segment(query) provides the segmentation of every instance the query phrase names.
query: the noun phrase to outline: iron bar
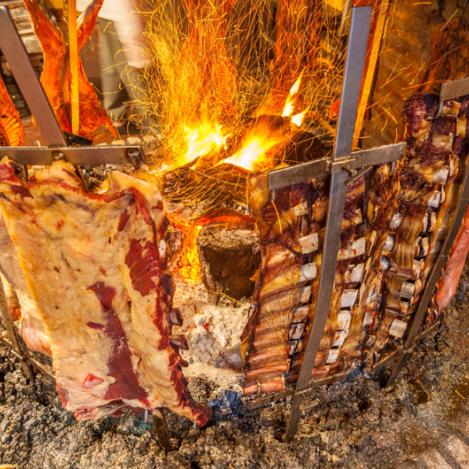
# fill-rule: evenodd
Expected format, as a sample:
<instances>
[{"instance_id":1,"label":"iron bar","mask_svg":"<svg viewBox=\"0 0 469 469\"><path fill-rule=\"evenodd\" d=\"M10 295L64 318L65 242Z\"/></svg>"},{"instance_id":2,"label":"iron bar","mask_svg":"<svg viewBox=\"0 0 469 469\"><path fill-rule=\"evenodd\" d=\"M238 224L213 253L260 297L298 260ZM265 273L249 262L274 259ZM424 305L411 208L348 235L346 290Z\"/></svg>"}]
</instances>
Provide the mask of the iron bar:
<instances>
[{"instance_id":1,"label":"iron bar","mask_svg":"<svg viewBox=\"0 0 469 469\"><path fill-rule=\"evenodd\" d=\"M37 147L33 146L13 147L0 147L2 156L7 156L19 164L26 165L45 165L50 164L56 159L65 159L74 165L87 166L96 166L108 164L118 165L131 164L136 167L140 166L144 160L143 152L140 146L122 145L102 145L98 146L83 146Z\"/></svg>"},{"instance_id":2,"label":"iron bar","mask_svg":"<svg viewBox=\"0 0 469 469\"><path fill-rule=\"evenodd\" d=\"M329 175L332 163L333 161L337 168L340 167L347 170L357 170L365 167L388 163L398 160L401 156L406 144L403 142L387 145L365 150L354 151L350 156L337 159L331 158L323 158L313 161L293 166L272 171L269 174L269 190L275 190L301 182L309 178L320 178Z\"/></svg>"},{"instance_id":3,"label":"iron bar","mask_svg":"<svg viewBox=\"0 0 469 469\"><path fill-rule=\"evenodd\" d=\"M153 425L153 429L157 439L161 447L166 451L170 451L174 449L170 437L166 419L163 410L155 410L152 415Z\"/></svg>"},{"instance_id":4,"label":"iron bar","mask_svg":"<svg viewBox=\"0 0 469 469\"><path fill-rule=\"evenodd\" d=\"M290 440L295 435L301 415L301 406L304 396L298 393L305 389L310 382L315 358L328 317L335 277L337 257L340 246L340 230L345 203L347 173L341 166L336 172L332 166L329 194L329 200L319 286L315 308L314 317L300 370L295 392L291 404L291 415L287 426L286 439ZM351 155L357 107L364 67L370 27L371 7L352 8L352 16L344 78L334 152L334 160Z\"/></svg>"},{"instance_id":5,"label":"iron bar","mask_svg":"<svg viewBox=\"0 0 469 469\"><path fill-rule=\"evenodd\" d=\"M434 293L435 288L448 259L448 256L463 220L469 201L469 165L467 161L457 200L457 203L453 213L451 226L444 241L439 254L432 268L429 276L425 284L422 295L415 314L409 329L403 346L404 352L393 369L387 385L392 385L396 380L410 353L409 349L418 333Z\"/></svg>"},{"instance_id":6,"label":"iron bar","mask_svg":"<svg viewBox=\"0 0 469 469\"><path fill-rule=\"evenodd\" d=\"M0 47L9 65L22 94L26 101L31 112L35 117L46 145L52 145L66 146L67 143L53 112L43 88L32 65L27 52L9 11L6 6L0 6Z\"/></svg>"},{"instance_id":7,"label":"iron bar","mask_svg":"<svg viewBox=\"0 0 469 469\"><path fill-rule=\"evenodd\" d=\"M452 81L446 82L442 84L440 92L440 104L439 111L441 114L443 102L450 99L454 99L462 96L469 95L469 77L463 79Z\"/></svg>"}]
</instances>

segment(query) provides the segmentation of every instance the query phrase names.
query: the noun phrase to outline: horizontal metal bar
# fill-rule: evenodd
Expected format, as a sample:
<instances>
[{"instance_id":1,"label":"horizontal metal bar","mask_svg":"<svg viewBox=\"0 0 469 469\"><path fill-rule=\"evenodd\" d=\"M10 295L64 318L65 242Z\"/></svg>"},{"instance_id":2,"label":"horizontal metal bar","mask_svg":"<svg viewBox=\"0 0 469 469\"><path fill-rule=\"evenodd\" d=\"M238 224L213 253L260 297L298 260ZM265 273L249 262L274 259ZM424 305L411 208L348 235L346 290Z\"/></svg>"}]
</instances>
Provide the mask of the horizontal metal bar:
<instances>
[{"instance_id":1,"label":"horizontal metal bar","mask_svg":"<svg viewBox=\"0 0 469 469\"><path fill-rule=\"evenodd\" d=\"M19 34L16 28L10 13L6 6L0 6L0 47L8 63L22 94L25 99L30 110L37 122L46 145L66 145L66 141L51 107L27 52Z\"/></svg>"},{"instance_id":2,"label":"horizontal metal bar","mask_svg":"<svg viewBox=\"0 0 469 469\"><path fill-rule=\"evenodd\" d=\"M391 144L369 149L357 151L352 153L353 159L351 163L346 165L346 169L360 169L366 166L372 166L384 164L399 160L403 154L406 146L406 142L400 142L395 144Z\"/></svg>"},{"instance_id":3,"label":"horizontal metal bar","mask_svg":"<svg viewBox=\"0 0 469 469\"><path fill-rule=\"evenodd\" d=\"M131 164L138 168L144 161L144 155L140 146L115 145L104 145L100 146L52 147L0 147L0 157L7 156L19 164L26 165L46 165L51 163L57 159L64 159L75 165L86 166L98 166L108 164L120 165L121 164Z\"/></svg>"},{"instance_id":4,"label":"horizontal metal bar","mask_svg":"<svg viewBox=\"0 0 469 469\"><path fill-rule=\"evenodd\" d=\"M269 174L269 190L275 190L298 183L306 181L311 178L317 178L324 177L329 172L332 159L328 158L324 158L314 161L272 171Z\"/></svg>"},{"instance_id":5,"label":"horizontal metal bar","mask_svg":"<svg viewBox=\"0 0 469 469\"><path fill-rule=\"evenodd\" d=\"M440 94L440 102L442 102L449 99L453 99L467 95L469 95L469 77L463 79L452 81L446 82L442 84Z\"/></svg>"},{"instance_id":6,"label":"horizontal metal bar","mask_svg":"<svg viewBox=\"0 0 469 469\"><path fill-rule=\"evenodd\" d=\"M396 144L387 145L359 151L353 152L350 157L343 157L335 160L332 158L324 158L294 166L271 171L269 174L269 186L270 190L274 190L298 183L306 181L311 178L316 178L325 177L330 171L333 163L334 171L344 169L357 170L367 166L373 166L392 162L398 160L402 155L406 145L404 141Z\"/></svg>"}]
</instances>

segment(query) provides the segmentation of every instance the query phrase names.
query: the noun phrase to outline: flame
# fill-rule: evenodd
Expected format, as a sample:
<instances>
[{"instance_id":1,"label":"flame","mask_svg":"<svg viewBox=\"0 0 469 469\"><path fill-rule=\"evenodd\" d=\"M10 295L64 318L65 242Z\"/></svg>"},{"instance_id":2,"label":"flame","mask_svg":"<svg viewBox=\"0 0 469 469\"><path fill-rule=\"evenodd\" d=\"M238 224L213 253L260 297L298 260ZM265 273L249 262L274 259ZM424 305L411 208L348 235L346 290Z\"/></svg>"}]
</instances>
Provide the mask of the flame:
<instances>
[{"instance_id":1,"label":"flame","mask_svg":"<svg viewBox=\"0 0 469 469\"><path fill-rule=\"evenodd\" d=\"M290 121L298 127L302 127L301 126L308 111L308 109L306 109L301 112L292 116L290 120Z\"/></svg>"},{"instance_id":2,"label":"flame","mask_svg":"<svg viewBox=\"0 0 469 469\"><path fill-rule=\"evenodd\" d=\"M289 93L286 99L281 115L284 117L288 117L292 116L296 102L295 98L299 91L301 85L303 72L301 72L299 76L295 82L290 89Z\"/></svg>"},{"instance_id":3,"label":"flame","mask_svg":"<svg viewBox=\"0 0 469 469\"><path fill-rule=\"evenodd\" d=\"M207 122L205 122L194 128L184 127L184 139L186 143L187 152L176 162L180 165L184 165L190 163L200 157L220 150L226 146L226 142L228 135L225 135L221 125L217 124L213 125Z\"/></svg>"},{"instance_id":4,"label":"flame","mask_svg":"<svg viewBox=\"0 0 469 469\"><path fill-rule=\"evenodd\" d=\"M179 276L186 281L193 284L198 284L201 280L201 267L198 252L197 242L198 236L202 228L200 225L185 225L183 232L183 244L181 250L181 256L178 263L179 265Z\"/></svg>"},{"instance_id":5,"label":"flame","mask_svg":"<svg viewBox=\"0 0 469 469\"><path fill-rule=\"evenodd\" d=\"M249 171L253 171L264 165L268 165L272 162L268 155L272 148L286 139L285 135L279 130L274 131L266 125L258 125L251 131L245 139L240 150L228 158L222 161L245 169Z\"/></svg>"}]
</instances>

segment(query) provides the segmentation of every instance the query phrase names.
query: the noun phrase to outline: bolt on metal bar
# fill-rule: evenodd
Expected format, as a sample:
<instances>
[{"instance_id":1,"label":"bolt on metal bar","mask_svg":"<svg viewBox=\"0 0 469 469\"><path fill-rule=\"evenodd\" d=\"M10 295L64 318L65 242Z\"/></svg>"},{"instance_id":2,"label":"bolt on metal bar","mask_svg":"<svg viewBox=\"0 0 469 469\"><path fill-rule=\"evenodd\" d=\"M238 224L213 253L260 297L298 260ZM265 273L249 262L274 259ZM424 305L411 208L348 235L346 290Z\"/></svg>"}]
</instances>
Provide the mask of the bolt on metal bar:
<instances>
[{"instance_id":1,"label":"bolt on metal bar","mask_svg":"<svg viewBox=\"0 0 469 469\"><path fill-rule=\"evenodd\" d=\"M298 393L306 388L310 382L314 361L327 320L333 290L338 252L340 247L340 230L345 204L347 172L340 168L336 171L332 167L325 237L321 267L319 288L313 321L300 370L295 392L291 405L291 415L287 426L286 439L290 440L295 435L301 415L301 405L304 397ZM344 79L334 153L334 160L351 154L358 102L364 67L370 27L371 7L360 7L352 9L351 27L349 37Z\"/></svg>"},{"instance_id":2,"label":"bolt on metal bar","mask_svg":"<svg viewBox=\"0 0 469 469\"><path fill-rule=\"evenodd\" d=\"M469 201L469 165L466 161L466 166L460 188L456 206L453 213L451 227L444 241L439 254L432 268L429 276L425 284L423 292L403 346L404 353L403 353L394 367L390 377L386 384L391 385L395 382L410 353L410 350L419 331L432 298L438 281L447 262L449 253L462 223Z\"/></svg>"},{"instance_id":3,"label":"bolt on metal bar","mask_svg":"<svg viewBox=\"0 0 469 469\"><path fill-rule=\"evenodd\" d=\"M32 114L35 117L46 144L51 146L55 145L66 146L66 141L33 66L9 11L6 6L0 6L0 47L9 65L22 94L25 99Z\"/></svg>"}]
</instances>

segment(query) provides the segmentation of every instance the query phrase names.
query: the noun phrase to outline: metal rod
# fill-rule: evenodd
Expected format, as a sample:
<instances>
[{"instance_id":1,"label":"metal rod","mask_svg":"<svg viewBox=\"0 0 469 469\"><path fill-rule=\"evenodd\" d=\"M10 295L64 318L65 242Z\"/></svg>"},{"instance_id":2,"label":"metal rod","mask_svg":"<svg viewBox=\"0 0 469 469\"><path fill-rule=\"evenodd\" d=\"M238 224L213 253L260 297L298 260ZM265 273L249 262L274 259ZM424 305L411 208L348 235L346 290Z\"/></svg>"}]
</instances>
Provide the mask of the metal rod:
<instances>
[{"instance_id":1,"label":"metal rod","mask_svg":"<svg viewBox=\"0 0 469 469\"><path fill-rule=\"evenodd\" d=\"M403 347L405 351L394 368L386 385L392 385L396 380L409 355L409 349L413 344L415 337L417 336L431 300L437 283L447 262L449 253L462 223L468 205L469 197L469 165L466 160L466 166L457 201L453 214L451 226L428 278L426 282L414 317L412 321Z\"/></svg>"},{"instance_id":2,"label":"metal rod","mask_svg":"<svg viewBox=\"0 0 469 469\"><path fill-rule=\"evenodd\" d=\"M315 306L314 317L300 370L295 392L292 401L290 418L287 426L286 439L291 440L296 433L301 415L301 406L304 397L299 392L306 388L310 382L315 359L328 317L335 277L337 257L340 246L341 225L345 203L347 173L341 168L336 168L332 165L326 228L321 267L319 288ZM334 152L334 160L351 154L357 107L364 67L370 27L371 7L352 8L352 16L344 78Z\"/></svg>"},{"instance_id":3,"label":"metal rod","mask_svg":"<svg viewBox=\"0 0 469 469\"><path fill-rule=\"evenodd\" d=\"M323 158L309 162L289 167L271 171L269 174L269 188L271 191L301 182L303 182L309 178L319 178L324 177L330 174L331 165L334 160L336 165L348 169L358 170L364 167L393 162L397 160L402 156L406 143L404 142L397 143L363 150L354 151L349 157L344 157L340 159L335 158Z\"/></svg>"},{"instance_id":4,"label":"metal rod","mask_svg":"<svg viewBox=\"0 0 469 469\"><path fill-rule=\"evenodd\" d=\"M87 166L96 166L108 164L120 165L123 164L131 164L138 168L144 161L144 155L140 146L126 145L101 145L99 146L53 147L0 147L1 155L7 156L19 164L26 165L44 165L52 163L53 160L57 158L65 159L71 163L76 165Z\"/></svg>"},{"instance_id":5,"label":"metal rod","mask_svg":"<svg viewBox=\"0 0 469 469\"><path fill-rule=\"evenodd\" d=\"M169 431L167 424L166 418L162 410L153 410L153 428L159 443L165 451L170 451L174 449L170 438Z\"/></svg>"},{"instance_id":6,"label":"metal rod","mask_svg":"<svg viewBox=\"0 0 469 469\"><path fill-rule=\"evenodd\" d=\"M71 119L72 133L78 136L79 132L80 115L79 102L79 90L78 73L79 63L78 65L79 58L78 47L77 24L77 15L76 0L68 0L68 30L69 52L69 61L71 81L70 84L71 90Z\"/></svg>"},{"instance_id":7,"label":"metal rod","mask_svg":"<svg viewBox=\"0 0 469 469\"><path fill-rule=\"evenodd\" d=\"M344 77L340 109L338 119L335 147L335 157L349 155L352 151L352 145L359 98L364 68L369 37L370 24L372 9L371 7L360 7L352 9L352 15Z\"/></svg>"},{"instance_id":8,"label":"metal rod","mask_svg":"<svg viewBox=\"0 0 469 469\"><path fill-rule=\"evenodd\" d=\"M66 141L43 89L23 43L14 23L10 13L6 6L0 6L0 47L9 65L22 94L25 99L32 114L35 117L46 145L55 145L66 146Z\"/></svg>"},{"instance_id":9,"label":"metal rod","mask_svg":"<svg viewBox=\"0 0 469 469\"><path fill-rule=\"evenodd\" d=\"M27 353L25 352L18 339L14 325L7 307L5 292L3 286L3 284L0 280L0 315L4 324L5 329L8 336L9 341L11 342L12 348L17 354L20 358L23 370L28 379L32 382L34 381L34 375L27 358Z\"/></svg>"}]
</instances>

